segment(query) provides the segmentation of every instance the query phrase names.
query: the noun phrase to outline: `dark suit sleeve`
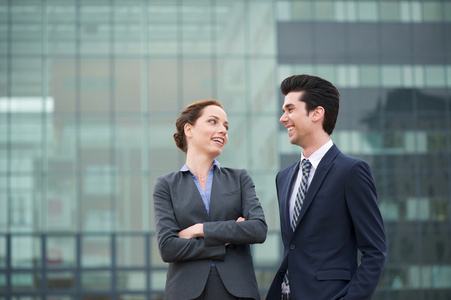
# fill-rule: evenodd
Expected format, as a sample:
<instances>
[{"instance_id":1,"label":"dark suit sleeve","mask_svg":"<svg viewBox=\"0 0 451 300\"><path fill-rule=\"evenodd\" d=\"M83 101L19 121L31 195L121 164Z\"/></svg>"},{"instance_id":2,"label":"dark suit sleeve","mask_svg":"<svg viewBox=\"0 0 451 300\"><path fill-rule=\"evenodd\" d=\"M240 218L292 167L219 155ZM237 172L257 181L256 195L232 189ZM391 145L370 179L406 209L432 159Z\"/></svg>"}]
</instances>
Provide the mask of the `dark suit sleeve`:
<instances>
[{"instance_id":1,"label":"dark suit sleeve","mask_svg":"<svg viewBox=\"0 0 451 300\"><path fill-rule=\"evenodd\" d=\"M383 270L386 254L386 245L383 221L378 207L376 191L370 169L367 163L363 161L358 161L353 165L346 184L346 199L354 227L358 247L363 255L355 277L352 281L350 285L345 299L371 299Z\"/></svg>"},{"instance_id":2,"label":"dark suit sleeve","mask_svg":"<svg viewBox=\"0 0 451 300\"><path fill-rule=\"evenodd\" d=\"M267 226L262 208L260 202L255 193L255 185L246 170L241 170L240 177L241 203L242 215L247 221L237 222L234 220L211 222L204 223L204 234L206 245L209 246L222 245L226 243L237 244L247 244L262 243L265 241L267 233Z\"/></svg>"},{"instance_id":3,"label":"dark suit sleeve","mask_svg":"<svg viewBox=\"0 0 451 300\"><path fill-rule=\"evenodd\" d=\"M157 239L161 257L166 262L177 262L204 259L214 259L223 260L225 256L225 248L224 244L211 247L205 245L205 238L182 239L178 237L178 232L181 230L176 220L171 199L169 184L164 178L160 177L155 182L153 195L154 205L154 213L156 229Z\"/></svg>"}]
</instances>

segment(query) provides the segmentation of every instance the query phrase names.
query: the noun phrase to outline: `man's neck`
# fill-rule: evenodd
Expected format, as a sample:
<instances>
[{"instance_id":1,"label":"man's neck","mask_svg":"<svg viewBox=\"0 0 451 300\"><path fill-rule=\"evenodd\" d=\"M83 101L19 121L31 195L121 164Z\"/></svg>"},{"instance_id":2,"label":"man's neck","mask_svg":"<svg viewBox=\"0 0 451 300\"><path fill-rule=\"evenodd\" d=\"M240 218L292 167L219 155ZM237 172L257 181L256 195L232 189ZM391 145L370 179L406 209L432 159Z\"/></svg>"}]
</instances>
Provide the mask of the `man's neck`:
<instances>
[{"instance_id":1,"label":"man's neck","mask_svg":"<svg viewBox=\"0 0 451 300\"><path fill-rule=\"evenodd\" d=\"M326 133L325 134L320 136L303 148L303 152L304 157L308 158L320 148L324 145L330 140L330 136Z\"/></svg>"}]
</instances>

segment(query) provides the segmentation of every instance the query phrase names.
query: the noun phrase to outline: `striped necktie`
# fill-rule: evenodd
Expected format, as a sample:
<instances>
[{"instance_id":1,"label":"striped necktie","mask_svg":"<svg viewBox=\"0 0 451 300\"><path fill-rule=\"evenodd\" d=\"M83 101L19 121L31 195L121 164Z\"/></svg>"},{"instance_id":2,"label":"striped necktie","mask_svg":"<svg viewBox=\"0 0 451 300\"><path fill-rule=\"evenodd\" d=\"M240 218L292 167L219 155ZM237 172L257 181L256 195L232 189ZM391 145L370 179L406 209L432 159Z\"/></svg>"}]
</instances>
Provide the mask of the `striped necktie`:
<instances>
[{"instance_id":1,"label":"striped necktie","mask_svg":"<svg viewBox=\"0 0 451 300\"><path fill-rule=\"evenodd\" d=\"M309 175L311 167L311 163L306 159L302 159L302 177L301 181L296 197L293 214L291 222L291 228L294 233L294 229L295 230L297 223L303 204L307 190L308 180ZM289 284L288 275L288 269L283 280L286 286L290 285Z\"/></svg>"}]
</instances>

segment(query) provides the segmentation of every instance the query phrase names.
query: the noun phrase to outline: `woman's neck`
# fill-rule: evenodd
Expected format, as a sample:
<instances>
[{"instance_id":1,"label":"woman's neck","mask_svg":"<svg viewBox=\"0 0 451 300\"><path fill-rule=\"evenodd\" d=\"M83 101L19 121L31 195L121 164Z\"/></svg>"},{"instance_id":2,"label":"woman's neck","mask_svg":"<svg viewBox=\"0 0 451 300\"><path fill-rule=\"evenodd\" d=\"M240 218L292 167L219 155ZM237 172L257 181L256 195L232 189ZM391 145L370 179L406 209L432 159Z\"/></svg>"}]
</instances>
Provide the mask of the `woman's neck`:
<instances>
[{"instance_id":1,"label":"woman's neck","mask_svg":"<svg viewBox=\"0 0 451 300\"><path fill-rule=\"evenodd\" d=\"M215 158L187 153L187 155L186 164L192 173L200 179L202 177L206 178L213 164Z\"/></svg>"}]
</instances>

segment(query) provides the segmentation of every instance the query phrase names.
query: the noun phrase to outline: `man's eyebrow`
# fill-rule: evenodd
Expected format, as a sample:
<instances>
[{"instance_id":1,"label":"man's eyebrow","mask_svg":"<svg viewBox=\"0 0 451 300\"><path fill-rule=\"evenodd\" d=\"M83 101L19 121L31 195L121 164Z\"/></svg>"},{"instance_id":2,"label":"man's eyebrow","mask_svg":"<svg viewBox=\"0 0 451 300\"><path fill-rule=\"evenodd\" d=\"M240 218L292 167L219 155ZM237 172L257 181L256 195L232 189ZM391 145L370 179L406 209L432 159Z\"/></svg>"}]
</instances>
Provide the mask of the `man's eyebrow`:
<instances>
[{"instance_id":1,"label":"man's eyebrow","mask_svg":"<svg viewBox=\"0 0 451 300\"><path fill-rule=\"evenodd\" d=\"M284 111L284 110L294 106L292 103L287 103L289 104L285 104L282 108L282 111Z\"/></svg>"}]
</instances>

